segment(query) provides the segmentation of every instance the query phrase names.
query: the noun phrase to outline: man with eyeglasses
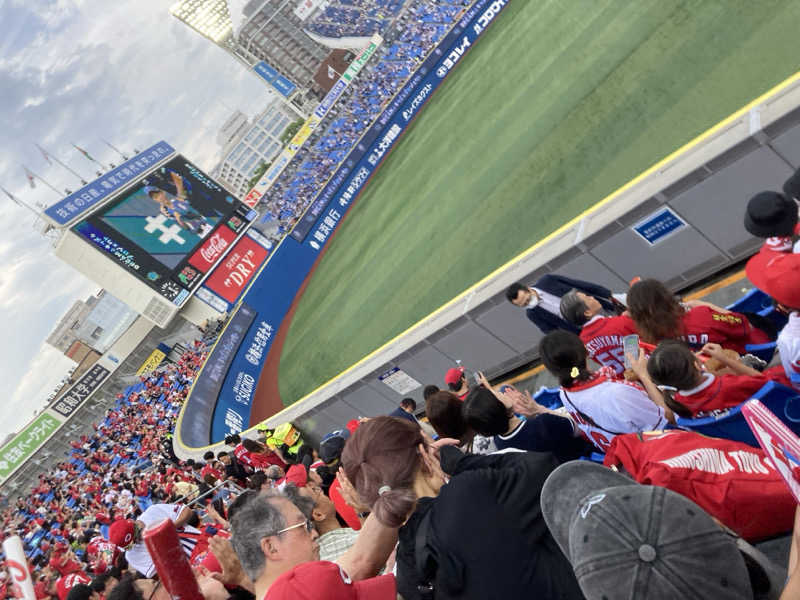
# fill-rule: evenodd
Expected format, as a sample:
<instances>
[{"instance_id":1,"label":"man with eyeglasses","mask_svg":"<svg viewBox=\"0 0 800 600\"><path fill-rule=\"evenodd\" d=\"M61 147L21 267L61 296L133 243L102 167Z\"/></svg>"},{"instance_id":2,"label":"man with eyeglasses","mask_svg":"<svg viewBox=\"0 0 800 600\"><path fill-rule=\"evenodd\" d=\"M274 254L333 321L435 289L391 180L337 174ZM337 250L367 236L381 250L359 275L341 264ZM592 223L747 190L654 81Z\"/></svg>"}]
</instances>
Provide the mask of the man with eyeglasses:
<instances>
[{"instance_id":1,"label":"man with eyeglasses","mask_svg":"<svg viewBox=\"0 0 800 600\"><path fill-rule=\"evenodd\" d=\"M318 560L319 549L316 540L318 536L312 524L291 501L282 495L260 495L253 498L238 510L231 519L232 545L247 576L253 581L256 598L263 598L270 586L280 575L305 562Z\"/></svg>"},{"instance_id":2,"label":"man with eyeglasses","mask_svg":"<svg viewBox=\"0 0 800 600\"><path fill-rule=\"evenodd\" d=\"M300 565L319 560L318 534L312 521L307 518L298 506L300 500L309 501L301 496L293 501L281 491L274 490L253 496L235 512L230 521L233 548L245 573L253 583L254 593L257 599L263 598L274 582ZM354 581L374 577L385 564L378 557L388 556L397 541L397 531L381 525L371 514L365 522L354 544L337 561L343 572Z\"/></svg>"},{"instance_id":3,"label":"man with eyeglasses","mask_svg":"<svg viewBox=\"0 0 800 600\"><path fill-rule=\"evenodd\" d=\"M299 495L308 499L312 508L306 513L310 518L319 536L317 540L319 548L319 559L323 561L337 562L340 557L354 545L358 532L349 527L342 527L336 516L336 507L331 499L326 495L318 484L309 480L305 485L298 485L296 489ZM292 489L287 489L288 493Z\"/></svg>"}]
</instances>

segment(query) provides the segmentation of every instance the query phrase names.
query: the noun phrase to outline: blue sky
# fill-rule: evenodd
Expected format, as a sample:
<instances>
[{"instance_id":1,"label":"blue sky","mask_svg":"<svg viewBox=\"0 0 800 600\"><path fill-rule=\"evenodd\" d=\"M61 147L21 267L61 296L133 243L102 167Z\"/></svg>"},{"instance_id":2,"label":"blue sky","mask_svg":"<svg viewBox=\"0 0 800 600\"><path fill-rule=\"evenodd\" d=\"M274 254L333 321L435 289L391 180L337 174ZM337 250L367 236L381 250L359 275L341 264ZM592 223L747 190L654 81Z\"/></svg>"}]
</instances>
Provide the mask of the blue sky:
<instances>
[{"instance_id":1,"label":"blue sky","mask_svg":"<svg viewBox=\"0 0 800 600\"><path fill-rule=\"evenodd\" d=\"M100 141L103 137L124 151L142 149L163 138L204 169L214 166L219 149L215 140L219 127L234 108L253 115L270 100L264 85L221 50L169 15L170 1L144 0L0 0L0 21L3 25L0 57L0 185L27 202L50 204L57 200L56 194L41 184L30 190L23 171L23 164L59 188L77 189L78 181L61 167L48 165L33 143L38 143L89 180L96 169L69 145L72 141L106 164L120 159ZM0 349L0 391L4 400L0 408L0 440L29 420L73 363L43 343L59 318L75 301L97 290L96 286L53 256L51 245L36 232L34 216L0 194L0 315L3 334Z\"/></svg>"}]
</instances>

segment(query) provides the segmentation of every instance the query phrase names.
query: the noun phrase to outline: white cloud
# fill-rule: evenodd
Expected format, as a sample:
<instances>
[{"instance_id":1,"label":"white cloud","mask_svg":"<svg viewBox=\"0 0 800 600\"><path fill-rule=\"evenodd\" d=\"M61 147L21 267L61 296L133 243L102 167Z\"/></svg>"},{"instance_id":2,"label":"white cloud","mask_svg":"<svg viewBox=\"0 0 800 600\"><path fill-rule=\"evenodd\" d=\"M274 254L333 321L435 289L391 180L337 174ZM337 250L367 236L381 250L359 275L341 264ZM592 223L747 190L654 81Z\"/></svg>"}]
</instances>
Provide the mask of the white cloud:
<instances>
[{"instance_id":1,"label":"white cloud","mask_svg":"<svg viewBox=\"0 0 800 600\"><path fill-rule=\"evenodd\" d=\"M268 98L267 88L224 52L170 16L164 0L9 0L0 3L0 20L5 28L0 50L0 184L30 204L52 204L59 196L42 184L29 189L22 170L23 163L60 189L77 187L76 178L57 165L48 165L34 145L35 141L90 180L96 168L69 145L75 142L106 165L120 159L99 140L103 137L125 151L144 148L163 138L200 166L209 170L217 159L216 133L234 107L253 114L264 106ZM0 393L11 400L0 407L0 437L17 428L30 416L60 378L70 361L42 343L57 321L77 298L84 297L96 287L53 256L51 246L34 230L34 217L0 193L0 308L4 331L0 348Z\"/></svg>"}]
</instances>

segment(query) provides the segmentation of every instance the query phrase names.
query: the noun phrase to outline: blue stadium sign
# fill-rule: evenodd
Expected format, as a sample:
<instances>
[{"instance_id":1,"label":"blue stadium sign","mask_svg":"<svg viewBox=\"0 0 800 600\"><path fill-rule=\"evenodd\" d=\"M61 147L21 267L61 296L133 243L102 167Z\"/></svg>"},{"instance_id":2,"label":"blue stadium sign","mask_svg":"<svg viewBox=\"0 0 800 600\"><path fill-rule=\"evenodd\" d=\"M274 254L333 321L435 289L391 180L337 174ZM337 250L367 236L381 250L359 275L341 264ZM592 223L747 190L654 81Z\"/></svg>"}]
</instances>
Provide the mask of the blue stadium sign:
<instances>
[{"instance_id":1,"label":"blue stadium sign","mask_svg":"<svg viewBox=\"0 0 800 600\"><path fill-rule=\"evenodd\" d=\"M664 207L655 213L649 216L632 227L632 229L650 245L654 245L688 225L669 207Z\"/></svg>"},{"instance_id":2,"label":"blue stadium sign","mask_svg":"<svg viewBox=\"0 0 800 600\"><path fill-rule=\"evenodd\" d=\"M57 225L66 225L141 176L176 152L167 142L160 141L87 185L46 209L44 214Z\"/></svg>"},{"instance_id":3,"label":"blue stadium sign","mask_svg":"<svg viewBox=\"0 0 800 600\"><path fill-rule=\"evenodd\" d=\"M268 83L272 88L283 96L288 98L296 89L296 86L288 79L279 74L276 69L264 61L260 61L253 67L254 71Z\"/></svg>"}]
</instances>

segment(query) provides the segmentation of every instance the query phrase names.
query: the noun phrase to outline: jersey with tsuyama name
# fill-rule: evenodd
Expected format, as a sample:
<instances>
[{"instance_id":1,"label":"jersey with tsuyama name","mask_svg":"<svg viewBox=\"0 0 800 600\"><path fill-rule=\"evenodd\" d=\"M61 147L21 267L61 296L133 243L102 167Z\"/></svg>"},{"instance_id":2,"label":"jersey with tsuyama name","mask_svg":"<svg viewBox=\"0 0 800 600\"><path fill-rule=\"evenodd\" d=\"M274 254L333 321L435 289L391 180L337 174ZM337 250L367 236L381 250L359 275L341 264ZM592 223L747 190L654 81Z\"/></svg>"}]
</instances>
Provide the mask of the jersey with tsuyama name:
<instances>
[{"instance_id":1,"label":"jersey with tsuyama name","mask_svg":"<svg viewBox=\"0 0 800 600\"><path fill-rule=\"evenodd\" d=\"M564 406L588 439L598 447L604 453L616 435L620 434L664 429L667 424L664 410L653 402L639 384L615 378L614 370L609 367L601 367L589 380L579 382L568 388L561 388L560 395Z\"/></svg>"},{"instance_id":2,"label":"jersey with tsuyama name","mask_svg":"<svg viewBox=\"0 0 800 600\"><path fill-rule=\"evenodd\" d=\"M598 314L585 324L584 324L580 333L580 337L586 347L590 357L601 365L613 368L617 375L622 375L625 369L625 361L623 345L623 337L627 335L636 334L635 322L629 316L621 316L605 317Z\"/></svg>"}]
</instances>

